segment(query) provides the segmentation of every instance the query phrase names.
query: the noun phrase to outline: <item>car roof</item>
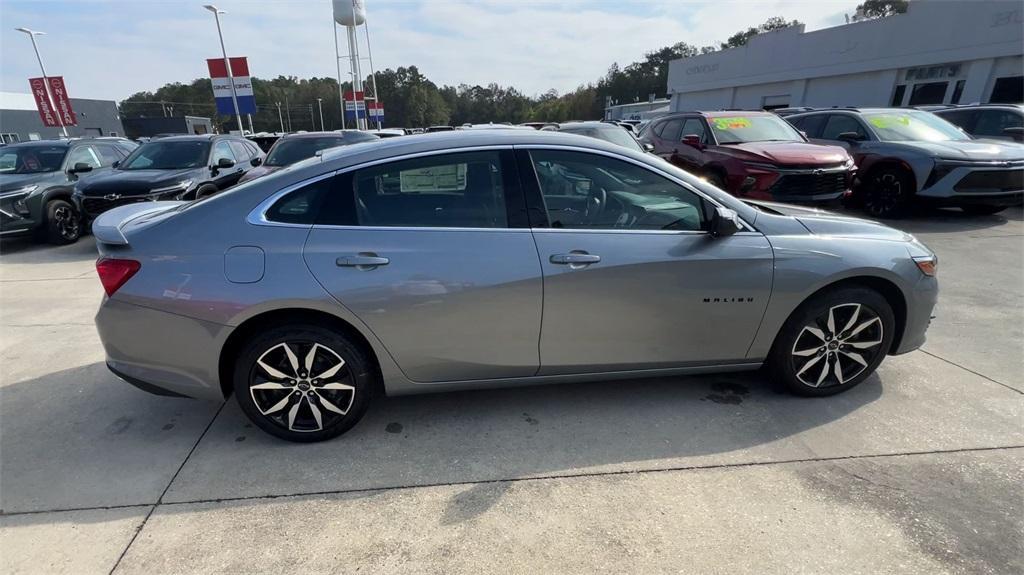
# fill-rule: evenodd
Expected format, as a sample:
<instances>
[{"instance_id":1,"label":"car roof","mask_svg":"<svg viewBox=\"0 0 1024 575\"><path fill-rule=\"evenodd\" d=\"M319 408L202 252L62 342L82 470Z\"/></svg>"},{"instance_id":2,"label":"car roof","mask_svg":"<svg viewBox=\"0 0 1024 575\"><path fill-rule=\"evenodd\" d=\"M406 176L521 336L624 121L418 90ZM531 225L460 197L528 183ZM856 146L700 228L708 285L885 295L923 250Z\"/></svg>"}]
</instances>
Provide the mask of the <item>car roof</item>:
<instances>
[{"instance_id":1,"label":"car roof","mask_svg":"<svg viewBox=\"0 0 1024 575\"><path fill-rule=\"evenodd\" d=\"M559 125L559 130L570 130L574 128L601 129L618 130L623 129L618 124L600 121L583 121L579 122L572 122L564 123Z\"/></svg>"},{"instance_id":2,"label":"car roof","mask_svg":"<svg viewBox=\"0 0 1024 575\"><path fill-rule=\"evenodd\" d=\"M316 132L310 132L288 133L281 137L283 139L288 139L290 140L308 138L313 138L334 137L340 139L344 139L351 131L318 131Z\"/></svg>"},{"instance_id":3,"label":"car roof","mask_svg":"<svg viewBox=\"0 0 1024 575\"><path fill-rule=\"evenodd\" d=\"M218 139L224 139L228 138L243 139L242 136L215 134L191 135L188 134L184 135L176 135L159 138L159 141L212 141Z\"/></svg>"},{"instance_id":4,"label":"car roof","mask_svg":"<svg viewBox=\"0 0 1024 575\"><path fill-rule=\"evenodd\" d=\"M986 109L1011 109L1019 111L1024 111L1024 104L1002 103L990 103L988 104L973 104L957 105L933 111L933 113L941 113L959 110Z\"/></svg>"},{"instance_id":5,"label":"car roof","mask_svg":"<svg viewBox=\"0 0 1024 575\"><path fill-rule=\"evenodd\" d=\"M693 110L689 111L683 111L667 114L659 117L658 120L676 118L688 115L698 115L706 118L723 117L761 116L767 116L778 117L773 113L768 111L758 110L724 110L706 111Z\"/></svg>"}]
</instances>

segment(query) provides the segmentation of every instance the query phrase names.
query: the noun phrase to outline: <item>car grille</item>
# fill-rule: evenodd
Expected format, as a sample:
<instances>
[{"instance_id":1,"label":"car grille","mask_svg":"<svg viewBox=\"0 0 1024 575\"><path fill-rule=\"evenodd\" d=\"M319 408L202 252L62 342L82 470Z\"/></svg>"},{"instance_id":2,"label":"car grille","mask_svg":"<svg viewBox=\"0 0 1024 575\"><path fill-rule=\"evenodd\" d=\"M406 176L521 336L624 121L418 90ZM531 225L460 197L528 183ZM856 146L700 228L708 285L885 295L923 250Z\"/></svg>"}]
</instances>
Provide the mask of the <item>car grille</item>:
<instances>
[{"instance_id":1,"label":"car grille","mask_svg":"<svg viewBox=\"0 0 1024 575\"><path fill-rule=\"evenodd\" d=\"M847 171L841 171L818 174L784 174L767 190L774 196L814 196L830 194L841 194L847 190Z\"/></svg>"},{"instance_id":2,"label":"car grille","mask_svg":"<svg viewBox=\"0 0 1024 575\"><path fill-rule=\"evenodd\" d=\"M82 199L82 207L84 212L90 216L96 216L104 212L119 206L135 203L148 200L146 197L124 197L113 200L109 200L102 198L87 198Z\"/></svg>"},{"instance_id":3,"label":"car grille","mask_svg":"<svg viewBox=\"0 0 1024 575\"><path fill-rule=\"evenodd\" d=\"M985 193L1019 191L1024 189L1024 169L1016 169L1014 170L988 170L971 172L961 179L954 187L955 191L962 193Z\"/></svg>"}]
</instances>

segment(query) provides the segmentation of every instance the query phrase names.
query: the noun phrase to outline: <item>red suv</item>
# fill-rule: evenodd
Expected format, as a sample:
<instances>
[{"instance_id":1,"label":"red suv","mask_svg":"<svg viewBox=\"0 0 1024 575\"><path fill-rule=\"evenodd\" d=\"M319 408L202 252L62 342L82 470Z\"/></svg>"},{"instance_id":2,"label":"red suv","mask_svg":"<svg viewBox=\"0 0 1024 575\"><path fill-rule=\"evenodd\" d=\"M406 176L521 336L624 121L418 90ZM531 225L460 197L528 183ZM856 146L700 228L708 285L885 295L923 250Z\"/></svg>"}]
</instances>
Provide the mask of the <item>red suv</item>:
<instances>
[{"instance_id":1,"label":"red suv","mask_svg":"<svg viewBox=\"0 0 1024 575\"><path fill-rule=\"evenodd\" d=\"M653 145L655 154L736 196L786 202L825 202L838 199L849 193L856 169L854 161L843 147L809 143L801 133L773 113L756 111L679 112L661 117L651 122L639 137L640 142Z\"/></svg>"}]
</instances>

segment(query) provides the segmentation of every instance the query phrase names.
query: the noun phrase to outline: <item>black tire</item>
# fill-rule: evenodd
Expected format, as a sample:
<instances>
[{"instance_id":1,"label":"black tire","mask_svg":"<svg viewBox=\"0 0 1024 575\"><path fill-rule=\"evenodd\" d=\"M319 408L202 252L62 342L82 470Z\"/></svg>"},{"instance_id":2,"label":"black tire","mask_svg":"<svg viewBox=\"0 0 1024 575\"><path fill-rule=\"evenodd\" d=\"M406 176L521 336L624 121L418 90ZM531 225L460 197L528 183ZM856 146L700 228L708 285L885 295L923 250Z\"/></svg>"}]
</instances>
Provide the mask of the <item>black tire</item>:
<instances>
[{"instance_id":1,"label":"black tire","mask_svg":"<svg viewBox=\"0 0 1024 575\"><path fill-rule=\"evenodd\" d=\"M45 236L46 241L54 245L64 245L74 243L81 237L83 225L81 216L73 204L63 199L52 199L45 206L45 213L46 219L44 224Z\"/></svg>"},{"instance_id":2,"label":"black tire","mask_svg":"<svg viewBox=\"0 0 1024 575\"><path fill-rule=\"evenodd\" d=\"M317 442L337 437L354 426L366 412L376 388L376 372L366 354L359 345L335 331L316 324L292 324L268 329L250 339L239 355L233 373L234 393L244 413L262 430L277 437L294 442ZM332 371L339 357L342 361L341 367L325 382L319 382L309 376ZM308 355L314 345L321 346L313 355L311 373L305 372ZM295 356L299 369L293 371L287 349ZM278 371L276 375L262 365ZM256 390L252 386L264 386Z\"/></svg>"},{"instance_id":3,"label":"black tire","mask_svg":"<svg viewBox=\"0 0 1024 575\"><path fill-rule=\"evenodd\" d=\"M872 374L887 354L893 341L895 325L894 313L887 300L878 292L866 287L853 286L833 289L816 295L806 301L792 314L778 334L766 364L771 377L794 394L806 396L828 396L845 391L857 385ZM831 311L833 319L833 331L829 331L828 318ZM797 353L813 350L813 354ZM838 361L840 375L835 372ZM815 329L821 332L821 336L814 334Z\"/></svg>"},{"instance_id":4,"label":"black tire","mask_svg":"<svg viewBox=\"0 0 1024 575\"><path fill-rule=\"evenodd\" d=\"M984 205L967 205L961 206L961 210L967 214L972 215L993 215L1002 212L1007 208L1006 206Z\"/></svg>"},{"instance_id":5,"label":"black tire","mask_svg":"<svg viewBox=\"0 0 1024 575\"><path fill-rule=\"evenodd\" d=\"M914 192L913 176L904 169L892 165L873 169L868 178L861 185L860 195L863 208L870 216L879 218L894 219L906 216L909 211Z\"/></svg>"},{"instance_id":6,"label":"black tire","mask_svg":"<svg viewBox=\"0 0 1024 575\"><path fill-rule=\"evenodd\" d=\"M197 189L194 195L193 199L197 199L196 200L211 196L215 194L219 191L217 187L213 185L209 185L204 185Z\"/></svg>"},{"instance_id":7,"label":"black tire","mask_svg":"<svg viewBox=\"0 0 1024 575\"><path fill-rule=\"evenodd\" d=\"M722 190L727 192L725 179L720 173L716 172L709 172L706 177L707 182Z\"/></svg>"}]
</instances>

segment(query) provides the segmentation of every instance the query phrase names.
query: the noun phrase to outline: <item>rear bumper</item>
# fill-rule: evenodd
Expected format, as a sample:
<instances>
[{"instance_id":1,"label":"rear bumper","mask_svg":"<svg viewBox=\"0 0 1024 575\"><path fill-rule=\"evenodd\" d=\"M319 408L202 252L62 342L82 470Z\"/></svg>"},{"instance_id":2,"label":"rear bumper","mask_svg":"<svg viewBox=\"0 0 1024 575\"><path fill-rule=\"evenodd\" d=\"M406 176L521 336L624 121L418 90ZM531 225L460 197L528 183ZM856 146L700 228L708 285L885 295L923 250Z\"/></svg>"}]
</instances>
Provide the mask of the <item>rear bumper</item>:
<instances>
[{"instance_id":1,"label":"rear bumper","mask_svg":"<svg viewBox=\"0 0 1024 575\"><path fill-rule=\"evenodd\" d=\"M219 374L219 351L228 327L107 298L103 302L96 316L95 321L106 355L108 368L125 381L152 393L215 400L224 400Z\"/></svg>"}]
</instances>

